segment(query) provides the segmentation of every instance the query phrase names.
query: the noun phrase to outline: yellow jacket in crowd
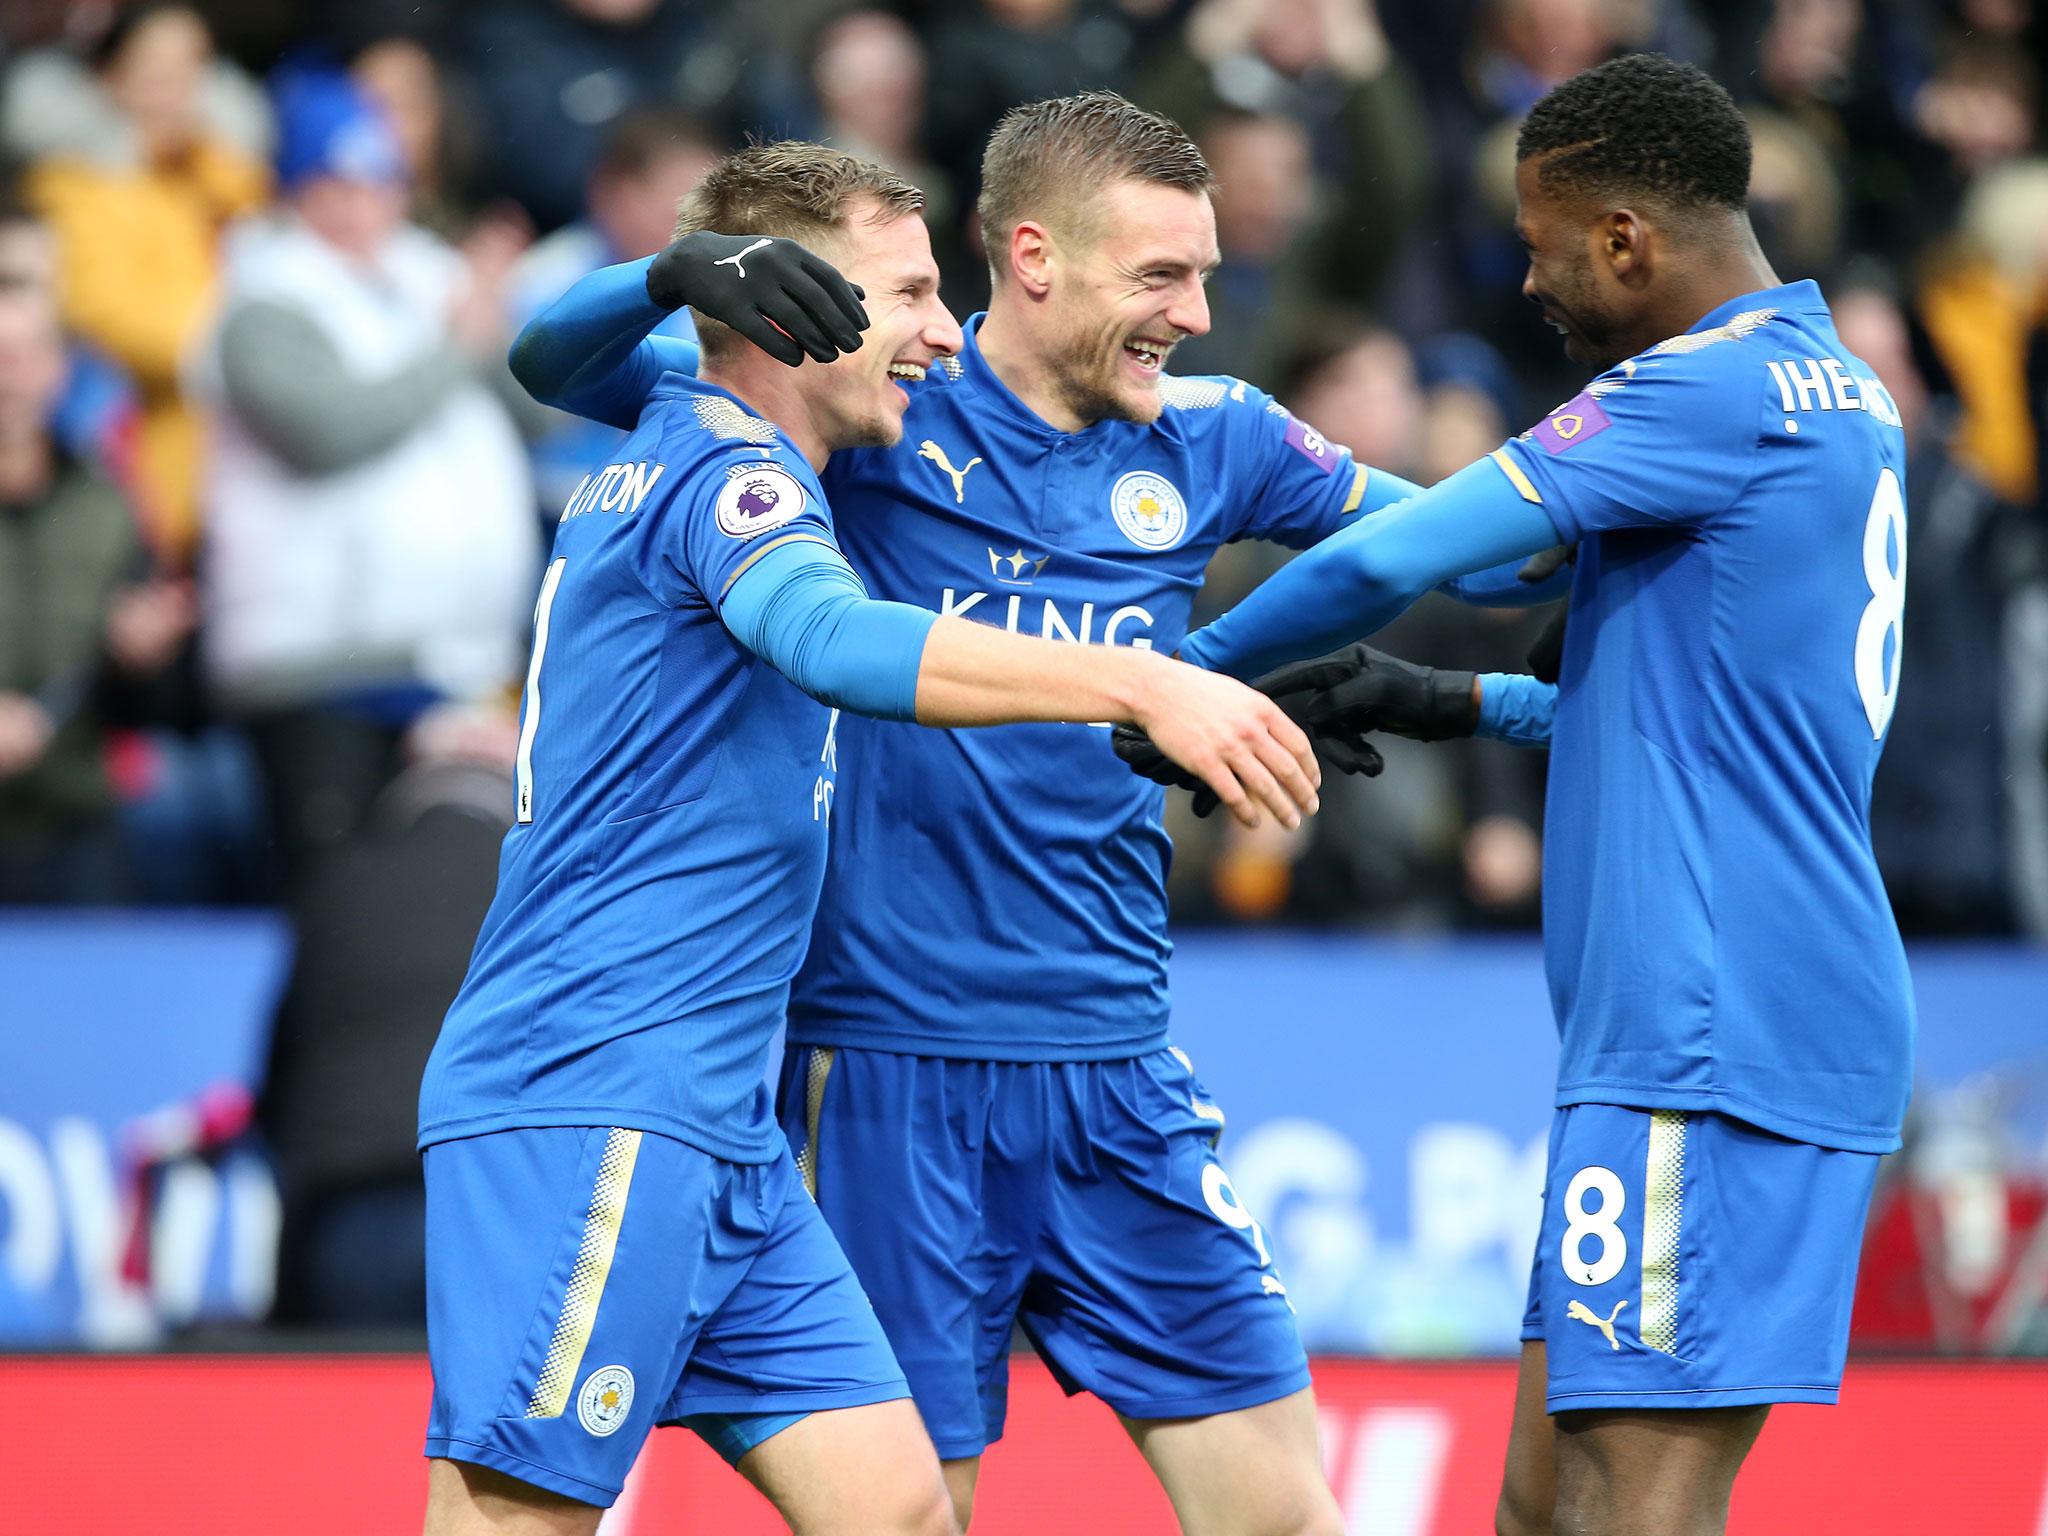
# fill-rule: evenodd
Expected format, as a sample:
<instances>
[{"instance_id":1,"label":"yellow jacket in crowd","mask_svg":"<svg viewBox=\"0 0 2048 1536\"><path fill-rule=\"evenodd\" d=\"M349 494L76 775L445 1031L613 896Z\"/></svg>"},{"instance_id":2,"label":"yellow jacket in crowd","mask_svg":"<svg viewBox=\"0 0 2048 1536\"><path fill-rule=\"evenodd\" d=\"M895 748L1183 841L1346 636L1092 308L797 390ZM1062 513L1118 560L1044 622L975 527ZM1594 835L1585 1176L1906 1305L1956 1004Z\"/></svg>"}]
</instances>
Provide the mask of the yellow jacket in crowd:
<instances>
[{"instance_id":1,"label":"yellow jacket in crowd","mask_svg":"<svg viewBox=\"0 0 2048 1536\"><path fill-rule=\"evenodd\" d=\"M189 561L198 534L197 494L204 420L182 393L179 367L210 319L220 265L219 236L227 220L262 206L269 188L265 167L224 144L203 140L170 163L113 165L59 153L34 166L25 183L28 200L56 231L60 246L62 305L67 326L124 366L132 375L143 405L136 468L151 532L162 556L181 566Z\"/></svg>"}]
</instances>

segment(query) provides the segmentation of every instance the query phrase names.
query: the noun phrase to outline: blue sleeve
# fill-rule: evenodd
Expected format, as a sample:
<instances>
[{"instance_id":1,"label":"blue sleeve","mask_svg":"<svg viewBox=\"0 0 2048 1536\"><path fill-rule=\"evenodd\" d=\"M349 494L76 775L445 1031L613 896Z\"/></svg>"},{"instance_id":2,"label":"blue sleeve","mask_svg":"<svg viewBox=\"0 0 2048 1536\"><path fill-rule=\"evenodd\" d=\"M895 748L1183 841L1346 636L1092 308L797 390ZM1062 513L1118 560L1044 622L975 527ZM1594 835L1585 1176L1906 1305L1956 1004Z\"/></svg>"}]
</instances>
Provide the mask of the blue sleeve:
<instances>
[{"instance_id":1,"label":"blue sleeve","mask_svg":"<svg viewBox=\"0 0 2048 1536\"><path fill-rule=\"evenodd\" d=\"M734 636L803 690L826 704L879 718L914 721L917 684L926 638L938 615L911 605L870 599L839 551L814 539L796 537L771 541L731 584L719 612Z\"/></svg>"},{"instance_id":2,"label":"blue sleeve","mask_svg":"<svg viewBox=\"0 0 2048 1536\"><path fill-rule=\"evenodd\" d=\"M667 372L696 373L699 349L691 342L649 335L670 313L648 299L645 282L652 257L600 269L579 280L554 304L525 326L512 345L509 360L513 376L538 401L627 431L633 427L654 384Z\"/></svg>"},{"instance_id":3,"label":"blue sleeve","mask_svg":"<svg viewBox=\"0 0 2048 1536\"><path fill-rule=\"evenodd\" d=\"M651 520L635 563L642 580L663 602L680 603L695 597L720 609L736 580L768 549L797 539L818 544L840 559L829 509L806 465L782 460L780 448L762 446L759 460L727 466L714 459L693 466L681 464L673 480L663 480L664 501L658 518ZM687 447L665 438L663 453L681 458Z\"/></svg>"},{"instance_id":4,"label":"blue sleeve","mask_svg":"<svg viewBox=\"0 0 2048 1536\"><path fill-rule=\"evenodd\" d=\"M1453 578L1441 584L1438 590L1468 605L1501 608L1517 608L1537 606L1569 595L1573 576L1572 567L1567 563L1540 582L1531 583L1520 580L1518 573L1525 562L1516 560L1482 571Z\"/></svg>"},{"instance_id":5,"label":"blue sleeve","mask_svg":"<svg viewBox=\"0 0 2048 1536\"><path fill-rule=\"evenodd\" d=\"M1481 570L1555 546L1559 535L1541 507L1524 499L1494 461L1481 459L1433 488L1349 527L1293 561L1227 613L1188 638L1181 655L1199 665L1247 679L1292 660L1320 655L1376 632L1433 587L1455 575Z\"/></svg>"},{"instance_id":6,"label":"blue sleeve","mask_svg":"<svg viewBox=\"0 0 2048 1536\"><path fill-rule=\"evenodd\" d=\"M1526 498L1547 508L1565 543L1612 528L1705 526L1735 504L1753 473L1767 374L1762 353L1737 340L1719 340L1685 350L1649 352L1610 371L1494 454Z\"/></svg>"},{"instance_id":7,"label":"blue sleeve","mask_svg":"<svg viewBox=\"0 0 2048 1536\"><path fill-rule=\"evenodd\" d=\"M1483 673L1480 678L1481 700L1480 716L1475 735L1532 746L1549 744L1557 701L1557 687L1524 674Z\"/></svg>"},{"instance_id":8,"label":"blue sleeve","mask_svg":"<svg viewBox=\"0 0 2048 1536\"><path fill-rule=\"evenodd\" d=\"M1243 519L1231 537L1268 539L1294 548L1310 547L1361 517L1414 495L1420 487L1397 475L1356 462L1348 449L1331 441L1262 392L1240 381L1234 381L1222 409L1231 413L1231 471L1218 482L1252 486ZM1239 465L1249 466L1249 473L1238 472Z\"/></svg>"}]
</instances>

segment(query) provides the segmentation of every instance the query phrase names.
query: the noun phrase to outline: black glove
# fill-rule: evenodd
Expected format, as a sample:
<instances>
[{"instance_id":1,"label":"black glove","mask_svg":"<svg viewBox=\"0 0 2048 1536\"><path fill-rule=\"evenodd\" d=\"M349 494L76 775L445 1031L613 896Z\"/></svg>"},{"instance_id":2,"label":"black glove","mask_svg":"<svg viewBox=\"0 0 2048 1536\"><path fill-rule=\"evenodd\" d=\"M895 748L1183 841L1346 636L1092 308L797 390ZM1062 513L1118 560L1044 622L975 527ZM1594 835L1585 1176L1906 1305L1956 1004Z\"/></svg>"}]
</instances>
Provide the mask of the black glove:
<instances>
[{"instance_id":1,"label":"black glove","mask_svg":"<svg viewBox=\"0 0 2048 1536\"><path fill-rule=\"evenodd\" d=\"M1540 681L1553 684L1558 681L1568 613L1568 605L1560 605L1543 630L1532 643L1524 660L1530 672Z\"/></svg>"},{"instance_id":2,"label":"black glove","mask_svg":"<svg viewBox=\"0 0 2048 1536\"><path fill-rule=\"evenodd\" d=\"M1561 607L1530 647L1525 664L1540 681L1555 684L1560 669L1566 610ZM1530 557L1517 571L1518 580L1533 585L1542 583L1565 565L1575 560L1577 548L1575 544L1559 545Z\"/></svg>"},{"instance_id":3,"label":"black glove","mask_svg":"<svg viewBox=\"0 0 2048 1536\"><path fill-rule=\"evenodd\" d=\"M1348 732L1340 727L1318 733L1300 714L1313 695L1306 689L1286 690L1268 686L1297 669L1285 667L1249 685L1271 696L1277 705L1311 736L1313 747L1325 765L1340 772L1375 777L1383 770L1383 759L1361 732ZM1137 774L1169 788L1184 788L1193 791L1192 810L1197 817L1207 818L1221 802L1206 782L1164 754L1146 733L1131 725L1117 725L1112 734L1112 750Z\"/></svg>"},{"instance_id":4,"label":"black glove","mask_svg":"<svg viewBox=\"0 0 2048 1536\"><path fill-rule=\"evenodd\" d=\"M654 257L645 280L650 301L669 310L687 305L726 325L781 362L795 367L807 356L822 363L858 348L869 321L863 308L864 290L848 282L835 268L791 240L761 236L729 236L702 230L679 238Z\"/></svg>"},{"instance_id":5,"label":"black glove","mask_svg":"<svg viewBox=\"0 0 2048 1536\"><path fill-rule=\"evenodd\" d=\"M1541 584L1565 565L1575 560L1577 544L1558 545L1529 557L1517 570L1517 580L1532 585Z\"/></svg>"},{"instance_id":6,"label":"black glove","mask_svg":"<svg viewBox=\"0 0 2048 1536\"><path fill-rule=\"evenodd\" d=\"M1378 730L1416 740L1433 741L1472 736L1479 716L1473 702L1474 672L1431 669L1411 663L1359 643L1328 657L1283 668L1262 680L1262 686L1306 697L1293 716L1321 743L1327 737L1362 739L1365 734Z\"/></svg>"}]
</instances>

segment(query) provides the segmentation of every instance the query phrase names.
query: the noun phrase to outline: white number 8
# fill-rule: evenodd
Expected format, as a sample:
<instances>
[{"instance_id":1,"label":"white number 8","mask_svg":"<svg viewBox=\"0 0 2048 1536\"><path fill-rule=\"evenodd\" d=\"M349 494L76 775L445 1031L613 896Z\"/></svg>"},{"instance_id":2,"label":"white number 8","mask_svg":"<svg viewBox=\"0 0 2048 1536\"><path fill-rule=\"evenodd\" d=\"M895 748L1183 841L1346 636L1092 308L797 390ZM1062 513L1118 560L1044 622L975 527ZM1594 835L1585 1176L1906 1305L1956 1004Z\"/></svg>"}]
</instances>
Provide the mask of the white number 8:
<instances>
[{"instance_id":1,"label":"white number 8","mask_svg":"<svg viewBox=\"0 0 2048 1536\"><path fill-rule=\"evenodd\" d=\"M1566 1191L1565 1209L1569 1221L1561 1243L1561 1262L1566 1275L1575 1285L1600 1286L1618 1275L1627 1258L1627 1242L1617 1224L1627 1201L1620 1177L1604 1166L1587 1166L1574 1175ZM1597 1259L1589 1265L1583 1258L1583 1240L1597 1235L1601 1244ZM1589 1190L1598 1192L1602 1201L1597 1211L1588 1214L1583 1203Z\"/></svg>"},{"instance_id":2,"label":"white number 8","mask_svg":"<svg viewBox=\"0 0 2048 1536\"><path fill-rule=\"evenodd\" d=\"M1895 707L1902 659L1906 561L1905 509L1899 482L1890 467L1881 470L1863 533L1862 560L1865 581L1872 595L1860 618L1854 648L1854 677L1874 739L1882 739ZM1886 638L1891 638L1891 663L1888 676L1885 664ZM1897 570L1892 569L1888 550L1896 547Z\"/></svg>"}]
</instances>

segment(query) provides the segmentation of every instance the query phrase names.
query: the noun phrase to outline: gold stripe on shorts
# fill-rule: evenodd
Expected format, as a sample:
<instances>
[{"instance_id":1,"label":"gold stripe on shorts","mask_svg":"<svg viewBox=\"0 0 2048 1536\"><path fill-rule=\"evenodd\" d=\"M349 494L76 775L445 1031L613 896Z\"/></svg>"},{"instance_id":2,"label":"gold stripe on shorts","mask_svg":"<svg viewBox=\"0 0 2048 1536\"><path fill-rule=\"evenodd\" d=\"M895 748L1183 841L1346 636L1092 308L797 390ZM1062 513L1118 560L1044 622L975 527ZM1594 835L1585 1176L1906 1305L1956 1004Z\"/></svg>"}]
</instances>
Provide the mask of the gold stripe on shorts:
<instances>
[{"instance_id":1,"label":"gold stripe on shorts","mask_svg":"<svg viewBox=\"0 0 2048 1536\"><path fill-rule=\"evenodd\" d=\"M805 1070L805 1143L796 1158L796 1165L807 1192L814 1201L817 1195L818 1171L817 1158L823 1097L828 1077L836 1056L835 1047L810 1047L808 1051Z\"/></svg>"},{"instance_id":2,"label":"gold stripe on shorts","mask_svg":"<svg viewBox=\"0 0 2048 1536\"><path fill-rule=\"evenodd\" d=\"M1651 1110L1646 1174L1642 1272L1642 1292L1639 1334L1644 1344L1667 1354L1676 1354L1678 1338L1679 1267L1684 1163L1688 1115L1683 1111Z\"/></svg>"},{"instance_id":3,"label":"gold stripe on shorts","mask_svg":"<svg viewBox=\"0 0 2048 1536\"><path fill-rule=\"evenodd\" d=\"M594 1325L613 1259L642 1135L639 1130L610 1129L587 1211L579 1251L542 1368L524 1414L527 1419L559 1418L564 1411Z\"/></svg>"}]
</instances>

